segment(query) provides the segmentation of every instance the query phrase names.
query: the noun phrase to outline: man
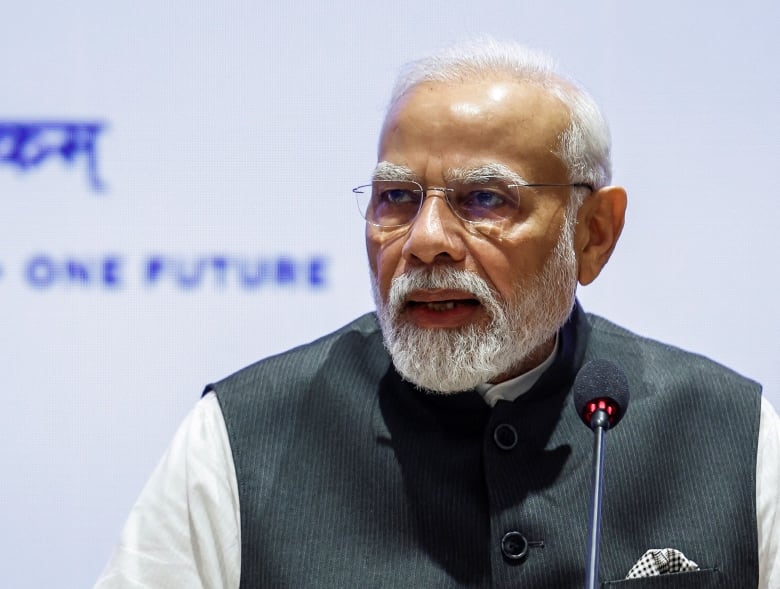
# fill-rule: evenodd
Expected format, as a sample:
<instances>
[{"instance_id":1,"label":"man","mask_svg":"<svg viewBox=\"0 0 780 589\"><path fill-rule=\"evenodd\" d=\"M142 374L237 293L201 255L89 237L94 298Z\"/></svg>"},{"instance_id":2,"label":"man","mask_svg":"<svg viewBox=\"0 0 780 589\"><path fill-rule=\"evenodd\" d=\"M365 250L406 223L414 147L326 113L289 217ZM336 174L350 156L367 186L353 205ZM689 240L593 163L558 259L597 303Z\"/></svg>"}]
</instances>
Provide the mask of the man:
<instances>
[{"instance_id":1,"label":"man","mask_svg":"<svg viewBox=\"0 0 780 589\"><path fill-rule=\"evenodd\" d=\"M649 569L677 572L666 587L780 587L779 428L777 415L761 397L759 386L705 359L643 338L583 311L575 301L576 285L591 283L607 263L623 227L626 191L611 184L607 125L589 95L555 71L547 58L513 45L484 42L458 47L409 66L398 82L380 136L377 166L370 182L355 189L366 219L366 238L377 311L312 344L249 367L212 386L183 425L130 516L120 545L97 587L361 587L579 587L583 586L592 436L571 407L571 386L580 367L591 358L608 358L624 370L632 393L631 410L610 436L601 554L600 580L629 588L644 568L632 566L650 549Z\"/></svg>"}]
</instances>

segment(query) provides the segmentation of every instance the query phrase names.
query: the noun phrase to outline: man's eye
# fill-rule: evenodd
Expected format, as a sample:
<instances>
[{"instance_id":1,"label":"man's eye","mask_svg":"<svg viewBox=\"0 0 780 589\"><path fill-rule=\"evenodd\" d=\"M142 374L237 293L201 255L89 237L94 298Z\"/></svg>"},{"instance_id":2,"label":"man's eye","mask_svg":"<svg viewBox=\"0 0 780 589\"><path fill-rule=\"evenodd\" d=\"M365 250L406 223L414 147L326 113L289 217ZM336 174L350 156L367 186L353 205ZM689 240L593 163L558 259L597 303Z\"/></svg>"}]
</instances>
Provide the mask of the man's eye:
<instances>
[{"instance_id":1,"label":"man's eye","mask_svg":"<svg viewBox=\"0 0 780 589\"><path fill-rule=\"evenodd\" d=\"M483 190L470 192L461 205L468 209L496 209L507 205L506 198L501 194L493 191Z\"/></svg>"},{"instance_id":2,"label":"man's eye","mask_svg":"<svg viewBox=\"0 0 780 589\"><path fill-rule=\"evenodd\" d=\"M401 204L416 203L419 199L413 191L404 189L391 189L385 190L380 194L380 201L390 204Z\"/></svg>"}]
</instances>

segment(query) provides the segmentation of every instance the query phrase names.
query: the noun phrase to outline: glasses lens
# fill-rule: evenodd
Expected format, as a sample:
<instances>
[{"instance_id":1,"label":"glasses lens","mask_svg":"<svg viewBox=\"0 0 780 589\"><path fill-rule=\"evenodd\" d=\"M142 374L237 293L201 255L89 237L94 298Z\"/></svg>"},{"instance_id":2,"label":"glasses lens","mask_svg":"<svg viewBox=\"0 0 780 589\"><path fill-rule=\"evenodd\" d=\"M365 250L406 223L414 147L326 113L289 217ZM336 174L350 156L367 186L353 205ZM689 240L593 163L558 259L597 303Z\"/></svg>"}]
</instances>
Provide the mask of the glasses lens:
<instances>
[{"instance_id":1,"label":"glasses lens","mask_svg":"<svg viewBox=\"0 0 780 589\"><path fill-rule=\"evenodd\" d=\"M463 181L449 184L448 198L455 213L464 220L477 223L493 223L514 218L519 209L519 190L517 186L509 184L505 179L490 177L486 177L471 181Z\"/></svg>"},{"instance_id":2,"label":"glasses lens","mask_svg":"<svg viewBox=\"0 0 780 589\"><path fill-rule=\"evenodd\" d=\"M384 227L402 226L411 222L419 211L423 192L421 186L415 182L401 181L375 180L370 184L361 186L353 190L356 195L360 212L369 223Z\"/></svg>"}]
</instances>

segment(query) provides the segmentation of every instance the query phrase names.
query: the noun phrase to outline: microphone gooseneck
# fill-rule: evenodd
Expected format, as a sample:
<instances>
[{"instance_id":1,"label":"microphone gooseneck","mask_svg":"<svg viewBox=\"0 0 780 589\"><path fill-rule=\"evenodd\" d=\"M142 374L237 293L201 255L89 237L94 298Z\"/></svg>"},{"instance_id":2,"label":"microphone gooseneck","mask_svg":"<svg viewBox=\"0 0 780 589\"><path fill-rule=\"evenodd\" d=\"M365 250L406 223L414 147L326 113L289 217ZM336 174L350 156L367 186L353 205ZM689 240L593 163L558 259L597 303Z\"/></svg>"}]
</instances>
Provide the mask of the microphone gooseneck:
<instances>
[{"instance_id":1,"label":"microphone gooseneck","mask_svg":"<svg viewBox=\"0 0 780 589\"><path fill-rule=\"evenodd\" d=\"M598 585L599 551L601 530L601 513L603 482L605 432L619 423L626 411L629 399L628 383L625 374L612 362L602 359L589 361L579 372L574 383L574 402L577 413L583 421L595 433L594 442L588 546L585 589L596 589Z\"/></svg>"}]
</instances>

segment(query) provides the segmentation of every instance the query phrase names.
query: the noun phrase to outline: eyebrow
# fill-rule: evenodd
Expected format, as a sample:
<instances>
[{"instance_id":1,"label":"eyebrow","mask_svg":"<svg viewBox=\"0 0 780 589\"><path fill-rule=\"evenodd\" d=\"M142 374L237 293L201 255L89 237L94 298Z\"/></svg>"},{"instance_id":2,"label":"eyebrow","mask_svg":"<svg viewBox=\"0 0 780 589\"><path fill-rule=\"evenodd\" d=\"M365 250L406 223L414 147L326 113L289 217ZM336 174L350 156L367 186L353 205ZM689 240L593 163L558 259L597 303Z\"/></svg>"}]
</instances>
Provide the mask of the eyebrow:
<instances>
[{"instance_id":1,"label":"eyebrow","mask_svg":"<svg viewBox=\"0 0 780 589\"><path fill-rule=\"evenodd\" d=\"M512 170L506 165L498 163L491 163L469 168L459 168L449 169L445 174L445 180L448 182L454 182L477 183L484 182L490 179L499 179L508 184L523 185L529 183L524 178Z\"/></svg>"},{"instance_id":2,"label":"eyebrow","mask_svg":"<svg viewBox=\"0 0 780 589\"><path fill-rule=\"evenodd\" d=\"M395 164L385 161L381 161L376 166L371 180L411 181L415 181L416 177L414 172L409 167Z\"/></svg>"},{"instance_id":3,"label":"eyebrow","mask_svg":"<svg viewBox=\"0 0 780 589\"><path fill-rule=\"evenodd\" d=\"M468 168L452 168L445 171L444 178L446 182L454 182L477 183L497 178L508 184L526 185L528 181L505 165L500 163L490 163ZM381 161L376 166L372 178L374 180L409 181L418 181L417 177L413 170L407 166Z\"/></svg>"}]
</instances>

